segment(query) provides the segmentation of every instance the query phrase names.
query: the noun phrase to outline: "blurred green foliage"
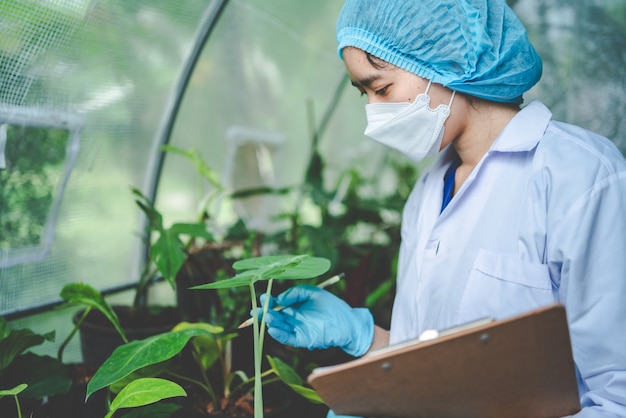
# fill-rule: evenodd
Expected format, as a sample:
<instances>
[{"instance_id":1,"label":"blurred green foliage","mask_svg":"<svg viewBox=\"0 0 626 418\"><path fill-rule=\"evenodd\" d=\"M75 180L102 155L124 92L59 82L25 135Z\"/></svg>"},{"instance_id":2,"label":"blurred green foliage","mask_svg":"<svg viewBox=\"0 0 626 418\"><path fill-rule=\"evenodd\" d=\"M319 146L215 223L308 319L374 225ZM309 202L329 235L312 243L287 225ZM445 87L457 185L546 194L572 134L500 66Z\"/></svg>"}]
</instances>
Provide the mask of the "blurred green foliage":
<instances>
[{"instance_id":1,"label":"blurred green foliage","mask_svg":"<svg viewBox=\"0 0 626 418\"><path fill-rule=\"evenodd\" d=\"M7 140L5 152L6 169L0 170L0 232L0 248L6 249L39 244L57 189L58 183L63 175L69 131L61 129L33 128L20 126L7 125Z\"/></svg>"}]
</instances>

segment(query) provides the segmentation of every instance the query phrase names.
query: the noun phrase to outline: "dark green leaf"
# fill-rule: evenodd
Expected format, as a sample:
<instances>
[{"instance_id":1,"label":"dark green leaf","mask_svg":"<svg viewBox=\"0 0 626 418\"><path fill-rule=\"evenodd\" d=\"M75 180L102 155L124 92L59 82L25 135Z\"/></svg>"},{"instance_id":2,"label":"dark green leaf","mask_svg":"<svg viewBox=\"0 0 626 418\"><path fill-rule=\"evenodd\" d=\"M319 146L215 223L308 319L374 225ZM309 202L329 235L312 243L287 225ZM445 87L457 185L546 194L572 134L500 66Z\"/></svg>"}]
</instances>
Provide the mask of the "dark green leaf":
<instances>
[{"instance_id":1,"label":"dark green leaf","mask_svg":"<svg viewBox=\"0 0 626 418\"><path fill-rule=\"evenodd\" d=\"M27 398L41 399L45 397L69 392L72 382L68 372L66 366L56 359L49 356L42 356L31 353L26 353L17 357L12 364L8 367L0 385L3 387L16 385L20 383L28 383L28 387L21 395Z\"/></svg>"},{"instance_id":2,"label":"dark green leaf","mask_svg":"<svg viewBox=\"0 0 626 418\"><path fill-rule=\"evenodd\" d=\"M323 399L319 396L317 392L311 388L306 387L297 385L288 385L291 389L311 402L320 404L324 403Z\"/></svg>"},{"instance_id":3,"label":"dark green leaf","mask_svg":"<svg viewBox=\"0 0 626 418\"><path fill-rule=\"evenodd\" d=\"M72 304L88 306L98 310L110 321L121 336L126 339L125 335L118 318L112 307L108 304L100 292L88 284L80 283L72 283L64 286L60 293L60 297L69 303Z\"/></svg>"},{"instance_id":4,"label":"dark green leaf","mask_svg":"<svg viewBox=\"0 0 626 418\"><path fill-rule=\"evenodd\" d=\"M295 370L278 358L269 356L267 356L268 361L272 369L284 383L289 384L302 385L303 381L302 380Z\"/></svg>"},{"instance_id":5,"label":"dark green leaf","mask_svg":"<svg viewBox=\"0 0 626 418\"><path fill-rule=\"evenodd\" d=\"M150 255L158 270L174 289L175 286L175 277L185 261L186 255L183 249L183 245L177 234L167 230L162 233L152 246Z\"/></svg>"},{"instance_id":6,"label":"dark green leaf","mask_svg":"<svg viewBox=\"0 0 626 418\"><path fill-rule=\"evenodd\" d=\"M272 369L281 380L297 393L313 403L324 403L323 401L316 391L311 388L305 387L302 380L295 370L278 358L268 356L268 361Z\"/></svg>"},{"instance_id":7,"label":"dark green leaf","mask_svg":"<svg viewBox=\"0 0 626 418\"><path fill-rule=\"evenodd\" d=\"M10 330L8 334L4 339L0 340L0 372L8 367L13 362L16 357L30 348L43 344L44 341L54 341L54 331L43 335L37 334L29 329L16 329L14 330Z\"/></svg>"},{"instance_id":8,"label":"dark green leaf","mask_svg":"<svg viewBox=\"0 0 626 418\"><path fill-rule=\"evenodd\" d=\"M141 340L133 341L118 347L97 371L88 384L87 397L98 390L108 386L141 368L167 360L178 354L192 337L199 335L213 335L202 327L189 328L163 333Z\"/></svg>"}]
</instances>

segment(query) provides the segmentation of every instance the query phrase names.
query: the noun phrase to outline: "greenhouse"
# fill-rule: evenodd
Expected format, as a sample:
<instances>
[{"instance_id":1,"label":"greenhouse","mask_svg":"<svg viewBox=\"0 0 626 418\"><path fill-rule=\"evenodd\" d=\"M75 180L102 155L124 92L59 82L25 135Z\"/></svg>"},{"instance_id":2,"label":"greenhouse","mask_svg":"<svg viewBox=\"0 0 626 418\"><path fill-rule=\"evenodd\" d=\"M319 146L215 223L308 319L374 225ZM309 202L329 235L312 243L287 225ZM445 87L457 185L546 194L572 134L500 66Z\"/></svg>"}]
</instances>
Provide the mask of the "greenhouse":
<instances>
[{"instance_id":1,"label":"greenhouse","mask_svg":"<svg viewBox=\"0 0 626 418\"><path fill-rule=\"evenodd\" d=\"M0 412L1 417L196 417L225 416L326 417L332 407L307 380L316 368L349 362L368 350L350 351L341 346L292 346L265 334L273 326L261 294L276 296L300 284L324 287L354 309L368 308L376 329L393 330L392 311L404 305L394 300L402 269L403 211L416 183L439 158L430 154L419 162L367 136L369 88L346 71L348 53L338 54L337 25L344 0L0 0ZM552 119L584 128L610 140L621 154L626 154L626 7L623 0L505 0L522 23L542 62L541 79L523 95L522 111L537 98L552 112ZM620 212L588 206L597 215L593 228L625 216ZM626 404L618 392L607 402L615 416L626 416ZM234 403L247 403L241 415L216 415ZM450 98L451 117L467 93L461 89ZM577 378L585 378L578 360L594 355L574 349ZM625 309L607 310L607 320L621 321ZM250 326L239 327L255 308L264 306ZM616 284L614 295L624 303L626 285ZM501 61L495 72L514 61ZM570 323L573 340L579 330ZM558 206L547 197L549 209ZM466 3L501 3L493 0ZM608 256L597 263L611 263Z\"/></svg>"}]
</instances>

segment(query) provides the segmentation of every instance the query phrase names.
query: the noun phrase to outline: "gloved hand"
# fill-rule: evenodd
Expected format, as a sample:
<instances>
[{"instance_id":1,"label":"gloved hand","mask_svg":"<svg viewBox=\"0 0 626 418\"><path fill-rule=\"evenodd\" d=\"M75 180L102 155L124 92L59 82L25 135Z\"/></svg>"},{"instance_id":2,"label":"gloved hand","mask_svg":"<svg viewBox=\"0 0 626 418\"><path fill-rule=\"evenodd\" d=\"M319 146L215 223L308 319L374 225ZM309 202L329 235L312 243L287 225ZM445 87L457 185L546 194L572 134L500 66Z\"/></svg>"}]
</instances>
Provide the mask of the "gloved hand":
<instances>
[{"instance_id":1,"label":"gloved hand","mask_svg":"<svg viewBox=\"0 0 626 418\"><path fill-rule=\"evenodd\" d=\"M361 417L351 416L341 415L337 415L331 410L329 410L327 414L326 418L363 418Z\"/></svg>"},{"instance_id":2,"label":"gloved hand","mask_svg":"<svg viewBox=\"0 0 626 418\"><path fill-rule=\"evenodd\" d=\"M269 334L280 343L297 347L304 347L311 350L334 347L339 347L352 356L359 357L368 351L373 341L374 331L374 321L371 312L366 308L353 308L344 301L328 291L309 285L301 285L289 289L276 297L271 297L266 319ZM281 305L286 308L281 311L275 311L271 309L277 305ZM261 295L261 307L265 302L265 295Z\"/></svg>"}]
</instances>

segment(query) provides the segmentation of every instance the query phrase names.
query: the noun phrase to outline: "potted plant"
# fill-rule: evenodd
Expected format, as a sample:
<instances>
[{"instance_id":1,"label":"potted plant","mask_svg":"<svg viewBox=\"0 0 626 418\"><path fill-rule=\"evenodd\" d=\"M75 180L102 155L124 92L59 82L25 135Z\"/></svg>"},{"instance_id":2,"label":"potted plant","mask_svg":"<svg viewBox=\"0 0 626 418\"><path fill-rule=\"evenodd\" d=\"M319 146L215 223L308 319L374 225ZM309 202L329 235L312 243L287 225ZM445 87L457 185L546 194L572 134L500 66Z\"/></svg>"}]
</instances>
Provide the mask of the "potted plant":
<instances>
[{"instance_id":1,"label":"potted plant","mask_svg":"<svg viewBox=\"0 0 626 418\"><path fill-rule=\"evenodd\" d=\"M88 385L87 397L104 388L117 395L112 399L110 415L123 408L143 406L175 396L192 393L188 388L193 387L201 389L217 411L227 405L232 405L234 397L253 394L253 412L255 418L264 417L263 386L279 379L298 393L315 402L322 402L313 390L304 386L299 376L281 358L268 358L269 369L263 370L264 317L266 309L259 318L253 315L254 347L254 376L250 378L240 370L231 370L228 358L228 344L237 334L219 334L223 329L204 323L181 323L171 331L122 345L99 368ZM304 255L281 255L250 258L237 261L232 267L239 273L232 278L199 286L195 289L221 289L244 286L250 291L250 303L247 308L257 309L257 290L260 284L267 284L263 292L270 294L274 280L298 280L315 278L328 271L330 264L328 260ZM164 380L150 381L153 385L149 387L136 382L146 378ZM153 404L152 408L171 408L171 402L159 402L159 407ZM192 367L186 366L184 361L191 361Z\"/></svg>"},{"instance_id":2,"label":"potted plant","mask_svg":"<svg viewBox=\"0 0 626 418\"><path fill-rule=\"evenodd\" d=\"M136 203L147 219L146 234L148 256L141 274L133 288L134 296L132 304L128 306L118 305L113 307L117 321L111 321L111 317L102 310L90 310L87 304L87 309L77 312L73 321L79 325L83 358L88 363L99 365L110 355L114 348L129 340L140 339L170 329L183 319L190 319L187 313L191 304L185 302L171 306L156 306L148 302L147 291L154 280L163 279L175 290L186 291L187 283L180 283L181 271L186 262L203 248L216 248L219 244L211 230L209 208L213 199L224 190L217 180L217 175L202 161L201 157L194 149L187 151L167 145L163 150L184 156L193 164L200 176L210 184L210 190L205 197L196 220L192 222L177 222L169 226L165 225L162 214L149 199L139 190L133 187L131 191ZM210 264L213 275L219 277L218 272L225 269L226 260L220 265ZM119 323L121 328L113 329L111 323ZM71 302L80 304L85 300L76 299Z\"/></svg>"}]
</instances>

